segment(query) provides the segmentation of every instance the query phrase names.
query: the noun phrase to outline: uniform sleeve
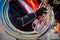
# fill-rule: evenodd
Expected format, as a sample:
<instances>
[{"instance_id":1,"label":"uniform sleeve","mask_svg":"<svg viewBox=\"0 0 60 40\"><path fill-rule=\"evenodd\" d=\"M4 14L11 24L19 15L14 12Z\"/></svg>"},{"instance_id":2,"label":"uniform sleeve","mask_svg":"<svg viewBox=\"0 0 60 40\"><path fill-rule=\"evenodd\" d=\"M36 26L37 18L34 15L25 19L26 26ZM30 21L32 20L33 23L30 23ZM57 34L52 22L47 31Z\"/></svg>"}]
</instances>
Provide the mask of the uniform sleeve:
<instances>
[{"instance_id":1,"label":"uniform sleeve","mask_svg":"<svg viewBox=\"0 0 60 40\"><path fill-rule=\"evenodd\" d=\"M25 10L21 7L23 6L19 5L16 1L11 1L9 4L9 8L10 18L13 19L12 23L14 20L14 23L19 24L21 26L25 26L31 22L36 18L34 13L27 14L27 12L25 12Z\"/></svg>"}]
</instances>

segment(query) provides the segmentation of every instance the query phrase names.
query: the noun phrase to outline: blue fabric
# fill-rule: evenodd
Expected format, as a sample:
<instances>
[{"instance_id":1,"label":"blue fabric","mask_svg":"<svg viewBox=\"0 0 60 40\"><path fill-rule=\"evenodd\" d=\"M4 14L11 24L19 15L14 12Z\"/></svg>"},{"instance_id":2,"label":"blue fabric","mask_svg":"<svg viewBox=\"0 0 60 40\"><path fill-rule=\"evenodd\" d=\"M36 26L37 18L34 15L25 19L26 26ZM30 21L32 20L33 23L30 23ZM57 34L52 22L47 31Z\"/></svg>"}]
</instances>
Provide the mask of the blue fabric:
<instances>
[{"instance_id":1,"label":"blue fabric","mask_svg":"<svg viewBox=\"0 0 60 40\"><path fill-rule=\"evenodd\" d=\"M4 3L6 0L0 0L0 15L1 17L3 7Z\"/></svg>"}]
</instances>

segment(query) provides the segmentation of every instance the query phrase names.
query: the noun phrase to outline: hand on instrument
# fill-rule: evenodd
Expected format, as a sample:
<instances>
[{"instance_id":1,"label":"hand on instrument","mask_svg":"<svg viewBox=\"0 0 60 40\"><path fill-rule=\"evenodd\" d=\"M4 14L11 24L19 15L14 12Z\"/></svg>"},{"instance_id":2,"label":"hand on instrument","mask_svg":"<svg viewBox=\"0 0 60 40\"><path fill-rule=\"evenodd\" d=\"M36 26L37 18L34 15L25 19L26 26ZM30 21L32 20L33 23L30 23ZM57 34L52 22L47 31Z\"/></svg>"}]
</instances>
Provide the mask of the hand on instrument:
<instances>
[{"instance_id":1,"label":"hand on instrument","mask_svg":"<svg viewBox=\"0 0 60 40\"><path fill-rule=\"evenodd\" d=\"M47 9L43 7L41 8L39 8L36 12L37 17L38 16L42 16L43 13L47 13Z\"/></svg>"}]
</instances>

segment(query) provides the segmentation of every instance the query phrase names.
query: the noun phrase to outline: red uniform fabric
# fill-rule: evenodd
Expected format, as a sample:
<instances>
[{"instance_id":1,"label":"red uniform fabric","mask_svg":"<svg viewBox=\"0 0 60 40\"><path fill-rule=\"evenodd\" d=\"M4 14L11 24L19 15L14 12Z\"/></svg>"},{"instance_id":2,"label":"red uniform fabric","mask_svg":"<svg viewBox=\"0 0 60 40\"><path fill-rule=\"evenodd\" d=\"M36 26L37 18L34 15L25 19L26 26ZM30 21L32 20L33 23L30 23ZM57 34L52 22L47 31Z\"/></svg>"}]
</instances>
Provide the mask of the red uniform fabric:
<instances>
[{"instance_id":1,"label":"red uniform fabric","mask_svg":"<svg viewBox=\"0 0 60 40\"><path fill-rule=\"evenodd\" d=\"M27 5L31 7L34 12L36 11L39 5L38 4L37 0L23 0L26 1L24 2L28 4Z\"/></svg>"}]
</instances>

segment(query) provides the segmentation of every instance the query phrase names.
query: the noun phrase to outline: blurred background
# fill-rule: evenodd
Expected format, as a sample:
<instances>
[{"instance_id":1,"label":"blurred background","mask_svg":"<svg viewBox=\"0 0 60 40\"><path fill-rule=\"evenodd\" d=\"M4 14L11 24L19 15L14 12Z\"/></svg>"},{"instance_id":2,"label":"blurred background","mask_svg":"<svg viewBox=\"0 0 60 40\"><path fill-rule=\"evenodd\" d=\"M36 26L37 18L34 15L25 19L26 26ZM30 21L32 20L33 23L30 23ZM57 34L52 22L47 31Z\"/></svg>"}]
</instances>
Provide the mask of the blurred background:
<instances>
[{"instance_id":1,"label":"blurred background","mask_svg":"<svg viewBox=\"0 0 60 40\"><path fill-rule=\"evenodd\" d=\"M51 0L48 2L52 4L49 4L54 7L55 19L54 25L53 26L49 32L46 34L48 35L46 35L42 38L40 39L43 40L60 40L60 11L59 13L60 7L60 3L59 5L51 3L53 1ZM1 23L1 18L2 10L4 3L4 1L7 1L5 0L0 0L0 40L16 40L16 39L8 35L1 27L2 26ZM58 9L58 10L57 11L57 9Z\"/></svg>"}]
</instances>

